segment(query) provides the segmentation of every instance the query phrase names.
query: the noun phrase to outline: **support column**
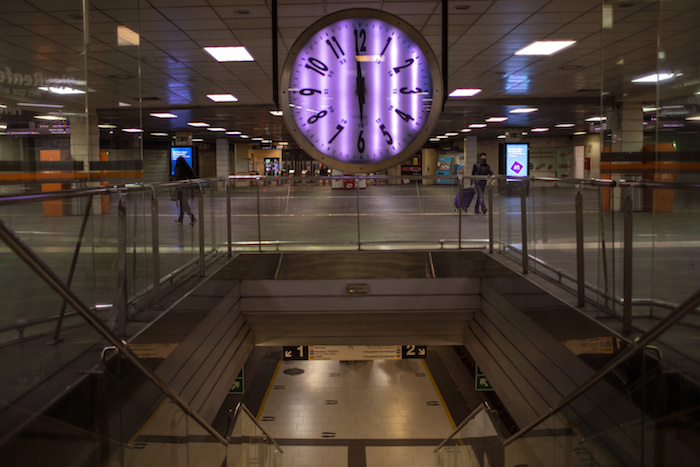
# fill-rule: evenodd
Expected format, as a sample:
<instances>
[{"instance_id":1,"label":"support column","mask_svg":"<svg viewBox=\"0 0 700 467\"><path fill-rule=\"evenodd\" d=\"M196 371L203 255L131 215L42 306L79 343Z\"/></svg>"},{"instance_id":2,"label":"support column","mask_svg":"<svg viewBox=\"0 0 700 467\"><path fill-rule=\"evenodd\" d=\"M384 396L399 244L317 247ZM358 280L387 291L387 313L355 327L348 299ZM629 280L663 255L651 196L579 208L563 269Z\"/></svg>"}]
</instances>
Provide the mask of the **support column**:
<instances>
[{"instance_id":1,"label":"support column","mask_svg":"<svg viewBox=\"0 0 700 467\"><path fill-rule=\"evenodd\" d=\"M437 150L430 148L422 148L422 175L427 176L435 176L436 174L438 158L438 154ZM437 182L433 179L424 179L422 183L425 185L433 185Z\"/></svg>"},{"instance_id":2,"label":"support column","mask_svg":"<svg viewBox=\"0 0 700 467\"><path fill-rule=\"evenodd\" d=\"M234 144L233 151L233 158L231 170L232 173L238 175L246 175L250 173L249 164L249 143L244 143L238 142ZM235 183L239 186L249 186L251 182L243 182L239 181Z\"/></svg>"},{"instance_id":3,"label":"support column","mask_svg":"<svg viewBox=\"0 0 700 467\"><path fill-rule=\"evenodd\" d=\"M229 140L225 138L217 138L216 141L216 148L215 152L216 164L216 177L224 177L228 176L231 172L229 168Z\"/></svg>"},{"instance_id":4,"label":"support column","mask_svg":"<svg viewBox=\"0 0 700 467\"><path fill-rule=\"evenodd\" d=\"M72 161L82 163L82 169L75 171L80 174L90 174L90 160L100 161L99 130L97 126L97 116L91 114L88 119L84 115L70 117L70 157ZM101 197L93 197L84 199L92 199L92 204L91 209L94 214L99 214L103 212L102 207L102 201ZM80 203L79 199L76 199L70 209L70 214L78 215L84 211L84 207ZM89 176L82 180L86 181L91 180Z\"/></svg>"}]
</instances>

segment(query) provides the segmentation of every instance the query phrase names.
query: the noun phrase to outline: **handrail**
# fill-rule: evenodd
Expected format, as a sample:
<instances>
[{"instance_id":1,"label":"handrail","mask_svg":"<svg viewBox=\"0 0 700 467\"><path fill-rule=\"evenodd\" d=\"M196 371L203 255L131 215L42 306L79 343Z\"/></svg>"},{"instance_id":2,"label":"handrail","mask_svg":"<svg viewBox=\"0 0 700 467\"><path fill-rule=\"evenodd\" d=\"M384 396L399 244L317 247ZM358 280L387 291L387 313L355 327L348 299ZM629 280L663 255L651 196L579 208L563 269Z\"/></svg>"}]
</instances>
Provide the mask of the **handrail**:
<instances>
[{"instance_id":1,"label":"handrail","mask_svg":"<svg viewBox=\"0 0 700 467\"><path fill-rule=\"evenodd\" d=\"M32 269L52 288L61 296L96 330L108 341L118 349L121 354L135 366L152 382L157 386L187 414L195 420L208 432L222 444L227 445L227 441L195 411L191 409L187 403L155 374L152 369L143 363L127 346L126 341L118 339L104 324L91 313L89 309L72 290L68 289L46 264L10 230L0 218L0 238Z\"/></svg>"},{"instance_id":2,"label":"handrail","mask_svg":"<svg viewBox=\"0 0 700 467\"><path fill-rule=\"evenodd\" d=\"M284 453L282 449L274 439L260 424L255 417L245 405L243 402L238 402L235 409L233 414L232 419L231 425L228 431L228 435L230 438L230 432L233 428L238 420L239 415L241 411L245 413L253 422L256 426L272 443L279 451L280 453Z\"/></svg>"},{"instance_id":3,"label":"handrail","mask_svg":"<svg viewBox=\"0 0 700 467\"><path fill-rule=\"evenodd\" d=\"M570 394L559 402L554 408L550 408L549 412L538 417L509 438L503 444L504 447L510 444L552 415L556 413L568 405L574 400L600 381L612 371L631 358L641 349L645 349L648 344L655 339L689 313L696 309L700 304L700 288L676 308L667 318L660 322L645 334L632 342L626 350L611 360L585 382Z\"/></svg>"},{"instance_id":4,"label":"handrail","mask_svg":"<svg viewBox=\"0 0 700 467\"><path fill-rule=\"evenodd\" d=\"M434 450L434 453L436 453L459 432L462 428L479 414L483 410L486 408L486 403L482 403L467 416L452 433L445 438Z\"/></svg>"}]
</instances>

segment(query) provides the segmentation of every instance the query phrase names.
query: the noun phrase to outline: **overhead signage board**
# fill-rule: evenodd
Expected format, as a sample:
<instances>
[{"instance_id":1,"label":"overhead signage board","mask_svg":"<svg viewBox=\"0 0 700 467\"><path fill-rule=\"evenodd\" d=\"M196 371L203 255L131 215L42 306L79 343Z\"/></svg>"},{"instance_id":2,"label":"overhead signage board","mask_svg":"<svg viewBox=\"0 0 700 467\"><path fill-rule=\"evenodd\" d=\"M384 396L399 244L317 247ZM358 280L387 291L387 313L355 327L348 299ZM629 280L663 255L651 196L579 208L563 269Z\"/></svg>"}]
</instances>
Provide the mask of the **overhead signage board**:
<instances>
[{"instance_id":1,"label":"overhead signage board","mask_svg":"<svg viewBox=\"0 0 700 467\"><path fill-rule=\"evenodd\" d=\"M406 345L364 346L360 345L356 346L343 346L314 345L310 346L287 346L283 347L283 360L328 360L347 361L405 359L425 359L427 355L427 346L423 345Z\"/></svg>"}]
</instances>

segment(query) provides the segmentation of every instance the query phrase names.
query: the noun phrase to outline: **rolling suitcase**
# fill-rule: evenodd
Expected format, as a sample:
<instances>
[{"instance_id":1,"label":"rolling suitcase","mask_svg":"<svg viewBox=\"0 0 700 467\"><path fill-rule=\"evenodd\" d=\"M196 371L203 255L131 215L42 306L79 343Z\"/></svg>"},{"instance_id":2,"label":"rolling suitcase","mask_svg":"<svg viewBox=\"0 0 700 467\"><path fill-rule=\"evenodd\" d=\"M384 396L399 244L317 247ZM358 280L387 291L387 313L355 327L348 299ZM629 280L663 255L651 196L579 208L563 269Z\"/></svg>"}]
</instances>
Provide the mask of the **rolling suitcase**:
<instances>
[{"instance_id":1,"label":"rolling suitcase","mask_svg":"<svg viewBox=\"0 0 700 467\"><path fill-rule=\"evenodd\" d=\"M460 189L458 194L455 198L454 203L455 209L462 209L466 212L474 197L476 191L471 187Z\"/></svg>"}]
</instances>

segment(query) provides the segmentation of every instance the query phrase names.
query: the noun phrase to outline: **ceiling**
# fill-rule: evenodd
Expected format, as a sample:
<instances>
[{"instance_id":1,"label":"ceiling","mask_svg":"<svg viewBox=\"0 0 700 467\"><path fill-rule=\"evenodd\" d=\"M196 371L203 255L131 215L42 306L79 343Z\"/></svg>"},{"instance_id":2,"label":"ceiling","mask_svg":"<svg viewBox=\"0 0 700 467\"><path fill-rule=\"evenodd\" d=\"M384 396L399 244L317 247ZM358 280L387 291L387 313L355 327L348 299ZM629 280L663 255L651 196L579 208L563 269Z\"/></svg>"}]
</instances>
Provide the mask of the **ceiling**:
<instances>
[{"instance_id":1,"label":"ceiling","mask_svg":"<svg viewBox=\"0 0 700 467\"><path fill-rule=\"evenodd\" d=\"M245 134L277 140L290 139L281 117L274 117L273 68L272 0L89 0L89 41L84 54L82 0L16 0L4 3L0 24L0 56L6 68L0 71L88 81L86 95L62 96L36 91L18 97L0 80L0 104L7 105L2 118L17 125L35 114L19 103L56 103L64 114L85 115L85 108L101 123L143 128L147 139L153 131L191 131L211 140L222 135L186 126L188 121L197 120ZM607 0L605 8L599 0L453 0L448 3L447 66L448 92L455 88L481 88L483 92L472 98L448 98L435 133L455 132L493 116L509 116L508 120L473 132L481 137L493 137L506 131L528 131L535 127L549 127L551 135L591 129L585 118L601 114L601 104L631 102L655 104L658 86L631 84L632 79L661 69L683 74L659 92L663 101L683 103L686 113L696 111L700 55L695 44L700 18L700 2L693 0ZM355 7L374 8L395 14L414 26L427 40L442 64L442 3L436 0L357 2L326 0L277 0L279 68L295 40L313 21L338 10ZM577 44L553 56L516 56L513 52L536 40L575 40ZM230 46L244 45L255 61L218 63L202 49L206 46ZM126 26L140 35L139 46L119 46L116 26ZM239 99L236 103L213 103L206 94L231 93ZM518 106L535 106L539 112L517 116L508 112ZM176 113L177 119L160 119L149 116L150 112ZM555 123L575 123L573 128L555 129Z\"/></svg>"}]
</instances>

